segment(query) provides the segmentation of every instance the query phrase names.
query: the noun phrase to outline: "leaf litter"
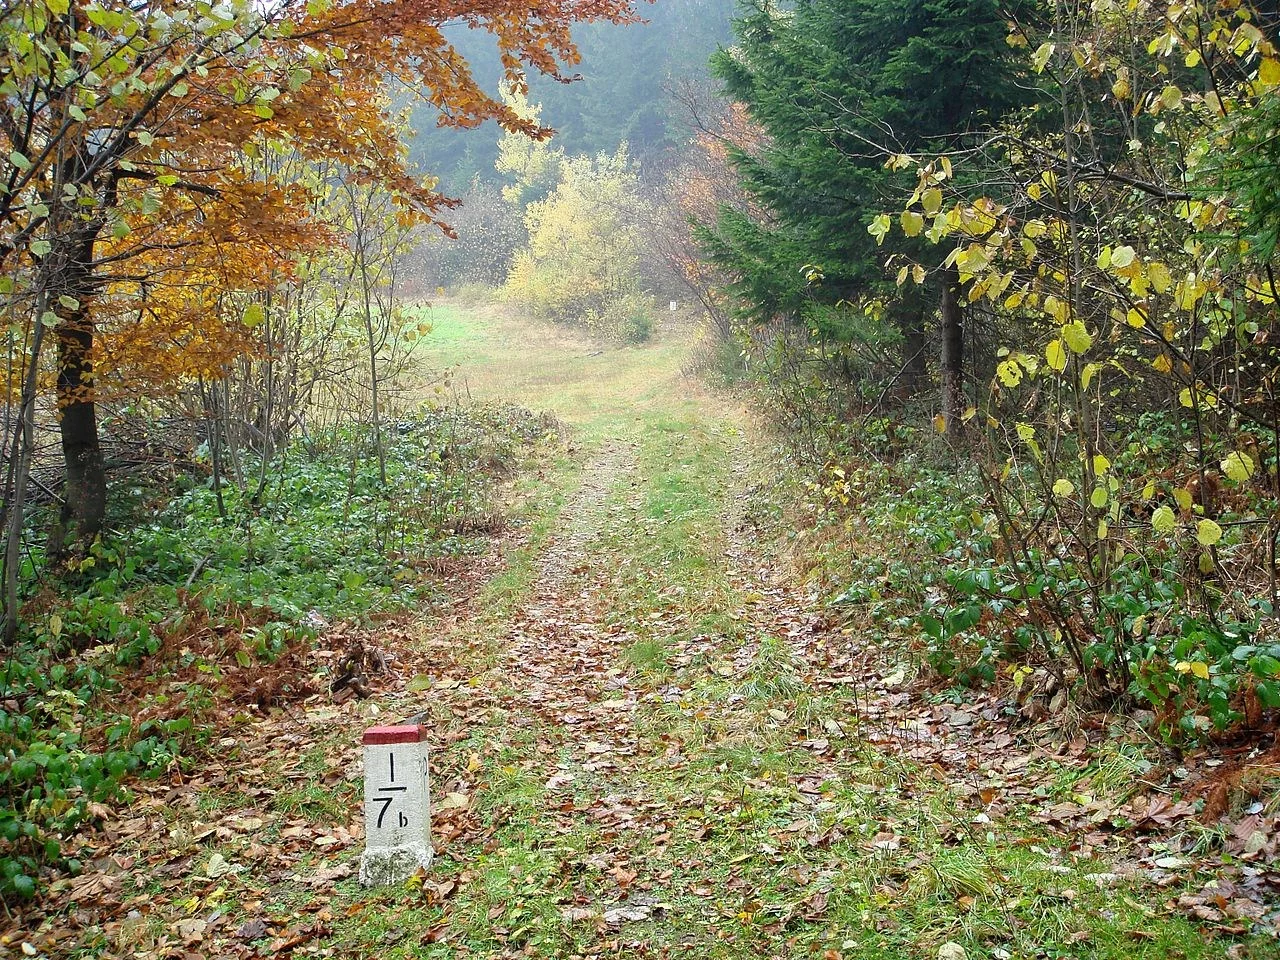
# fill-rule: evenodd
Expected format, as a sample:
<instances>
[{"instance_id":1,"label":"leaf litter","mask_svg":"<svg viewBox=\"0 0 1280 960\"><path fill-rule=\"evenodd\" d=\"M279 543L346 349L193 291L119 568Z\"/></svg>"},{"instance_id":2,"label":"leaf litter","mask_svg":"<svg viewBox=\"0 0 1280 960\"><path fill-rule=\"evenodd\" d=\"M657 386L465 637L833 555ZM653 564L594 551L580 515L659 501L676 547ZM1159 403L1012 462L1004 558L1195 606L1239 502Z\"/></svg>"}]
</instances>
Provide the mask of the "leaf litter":
<instances>
[{"instance_id":1,"label":"leaf litter","mask_svg":"<svg viewBox=\"0 0 1280 960\"><path fill-rule=\"evenodd\" d=\"M1274 936L1280 927L1279 821L1274 803L1223 801L1197 804L1225 781L1213 756L1172 757L1121 779L1101 777L1097 743L1139 734L1118 717L1027 723L1005 691L973 694L954 704L907 676L892 648L862 643L784 574L745 521L747 493L719 504L722 533L701 549L718 552L716 623L708 629L706 601L668 574L649 545L680 518L650 515L637 443L617 439L592 458L549 543L532 544L528 531L507 531L497 551L451 579L452 600L426 620L390 619L362 632L339 624L294 672L299 697L252 706L233 699L213 721L223 735L196 769L133 784L130 804L95 808L96 823L73 841L84 869L7 923L0 955L143 957L310 955L415 955L438 946L442 956L818 956L832 960L895 944L912 956L969 957L958 930L997 956L1025 955L1036 930L1026 913L1102 895L1126 898L1142 921L1123 934L1135 947L1158 938L1161 921L1177 916L1242 957L1246 935ZM358 733L366 725L405 717L429 724L437 868L395 891L367 892L355 885L353 865L363 844ZM385 671L365 677L371 697L340 696L323 682L354 644L386 652ZM486 608L485 585L537 546L528 592L509 614ZM655 638L663 644L662 666L648 672L627 654ZM921 923L910 903L949 903L946 922ZM1003 896L1001 927L963 919ZM1022 851L1014 862L988 855L1000 843ZM1225 774L1258 767L1257 758L1240 757ZM1088 926L1063 934L1088 942Z\"/></svg>"}]
</instances>

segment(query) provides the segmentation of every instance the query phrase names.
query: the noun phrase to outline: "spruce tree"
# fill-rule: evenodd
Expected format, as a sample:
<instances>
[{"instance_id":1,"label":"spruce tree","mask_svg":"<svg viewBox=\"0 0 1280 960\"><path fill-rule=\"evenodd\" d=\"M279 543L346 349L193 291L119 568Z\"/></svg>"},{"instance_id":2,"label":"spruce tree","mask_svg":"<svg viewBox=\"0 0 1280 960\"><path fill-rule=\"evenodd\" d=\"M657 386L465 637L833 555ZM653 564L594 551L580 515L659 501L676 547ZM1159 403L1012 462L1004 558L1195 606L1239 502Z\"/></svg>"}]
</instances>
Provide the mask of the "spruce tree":
<instances>
[{"instance_id":1,"label":"spruce tree","mask_svg":"<svg viewBox=\"0 0 1280 960\"><path fill-rule=\"evenodd\" d=\"M901 367L895 376L909 391L923 386L927 321L938 313L947 409L957 406L962 345L959 291L954 273L940 266L946 253L895 233L881 249L866 229L878 214L901 206L914 188L914 178L885 168L889 155L950 150L1028 99L1018 55L1006 44L1007 16L994 0L801 0L789 9L767 2L753 5L736 25L737 46L718 52L712 65L728 96L744 105L770 138L770 146L756 157L738 153L733 158L746 193L768 216L755 219L728 211L701 232L708 255L735 276L734 290L754 320L787 318L826 339L862 335L840 304L878 295L890 301L890 323L897 328ZM896 253L931 266L924 290L900 289L885 275L885 260ZM805 283L806 267L821 273L821 284Z\"/></svg>"}]
</instances>

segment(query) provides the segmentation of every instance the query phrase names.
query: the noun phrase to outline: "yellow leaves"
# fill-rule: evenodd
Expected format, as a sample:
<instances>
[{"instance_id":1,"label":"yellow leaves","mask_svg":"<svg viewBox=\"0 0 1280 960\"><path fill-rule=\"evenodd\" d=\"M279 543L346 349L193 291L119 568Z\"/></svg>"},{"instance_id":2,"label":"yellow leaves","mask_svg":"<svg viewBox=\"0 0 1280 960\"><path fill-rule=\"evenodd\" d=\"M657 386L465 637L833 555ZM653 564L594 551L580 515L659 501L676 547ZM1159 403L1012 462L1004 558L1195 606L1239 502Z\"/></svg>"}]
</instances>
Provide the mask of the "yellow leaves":
<instances>
[{"instance_id":1,"label":"yellow leaves","mask_svg":"<svg viewBox=\"0 0 1280 960\"><path fill-rule=\"evenodd\" d=\"M1031 60L1033 68L1037 73L1042 73L1052 57L1055 50L1055 44L1047 42L1041 44L1033 54Z\"/></svg>"},{"instance_id":2,"label":"yellow leaves","mask_svg":"<svg viewBox=\"0 0 1280 960\"><path fill-rule=\"evenodd\" d=\"M997 364L996 373L1001 383L1008 388L1013 388L1019 385L1026 376L1035 376L1040 366L1038 359L1034 356L1019 352L1005 358ZM1003 356L1007 351L1000 351Z\"/></svg>"},{"instance_id":3,"label":"yellow leaves","mask_svg":"<svg viewBox=\"0 0 1280 960\"><path fill-rule=\"evenodd\" d=\"M1175 669L1179 674L1186 675L1191 675L1199 679L1208 680L1210 676L1210 670L1206 663L1199 661L1180 661L1175 664Z\"/></svg>"},{"instance_id":4,"label":"yellow leaves","mask_svg":"<svg viewBox=\"0 0 1280 960\"><path fill-rule=\"evenodd\" d=\"M1144 264L1132 246L1121 245L1114 247L1104 247L1100 252L1097 259L1098 268L1125 279L1138 297L1145 294L1147 287Z\"/></svg>"},{"instance_id":5,"label":"yellow leaves","mask_svg":"<svg viewBox=\"0 0 1280 960\"><path fill-rule=\"evenodd\" d=\"M1067 353L1061 339L1054 339L1045 347L1045 357L1048 364L1053 370L1061 372L1065 369L1067 361Z\"/></svg>"},{"instance_id":6,"label":"yellow leaves","mask_svg":"<svg viewBox=\"0 0 1280 960\"><path fill-rule=\"evenodd\" d=\"M913 211L904 211L901 215L900 220L901 226L904 233L907 237L914 237L918 236L923 232L924 226L924 219L922 215Z\"/></svg>"},{"instance_id":7,"label":"yellow leaves","mask_svg":"<svg viewBox=\"0 0 1280 960\"><path fill-rule=\"evenodd\" d=\"M921 285L925 282L927 275L925 268L919 264L905 265L899 269L896 278L896 284L901 287L909 278L917 285Z\"/></svg>"},{"instance_id":8,"label":"yellow leaves","mask_svg":"<svg viewBox=\"0 0 1280 960\"><path fill-rule=\"evenodd\" d=\"M1163 294L1168 290L1172 282L1172 278L1168 267L1160 262L1152 262L1147 265L1147 275L1154 290L1158 293Z\"/></svg>"},{"instance_id":9,"label":"yellow leaves","mask_svg":"<svg viewBox=\"0 0 1280 960\"><path fill-rule=\"evenodd\" d=\"M404 336L407 341L413 342L422 337L429 335L433 329L433 325L427 321L423 321L411 326L407 327L404 332Z\"/></svg>"},{"instance_id":10,"label":"yellow leaves","mask_svg":"<svg viewBox=\"0 0 1280 960\"><path fill-rule=\"evenodd\" d=\"M959 223L964 232L971 236L983 238L997 227L997 215L1003 209L984 197L972 203L959 209Z\"/></svg>"},{"instance_id":11,"label":"yellow leaves","mask_svg":"<svg viewBox=\"0 0 1280 960\"><path fill-rule=\"evenodd\" d=\"M1250 22L1242 22L1237 27L1231 38L1231 50L1236 56L1243 57L1247 56L1255 50L1265 39L1260 30Z\"/></svg>"},{"instance_id":12,"label":"yellow leaves","mask_svg":"<svg viewBox=\"0 0 1280 960\"><path fill-rule=\"evenodd\" d=\"M1194 310L1196 306L1208 291L1208 285L1193 271L1188 273L1186 278L1177 283L1174 294L1175 303L1179 309L1189 312Z\"/></svg>"},{"instance_id":13,"label":"yellow leaves","mask_svg":"<svg viewBox=\"0 0 1280 960\"><path fill-rule=\"evenodd\" d=\"M1184 388L1179 392L1178 399L1181 406L1190 409L1198 409L1213 408L1217 406L1218 398L1213 392L1206 389L1203 384L1197 382L1195 389Z\"/></svg>"},{"instance_id":14,"label":"yellow leaves","mask_svg":"<svg viewBox=\"0 0 1280 960\"><path fill-rule=\"evenodd\" d=\"M1048 229L1046 224L1043 220L1037 219L1031 219L1024 224L1022 230L1023 234L1028 238L1035 239L1044 236Z\"/></svg>"},{"instance_id":15,"label":"yellow leaves","mask_svg":"<svg viewBox=\"0 0 1280 960\"><path fill-rule=\"evenodd\" d=\"M874 218L872 222L868 227L868 233L875 237L878 245L882 245L885 237L891 228L891 222L890 217L886 214L880 214Z\"/></svg>"},{"instance_id":16,"label":"yellow leaves","mask_svg":"<svg viewBox=\"0 0 1280 960\"><path fill-rule=\"evenodd\" d=\"M263 306L259 303L255 302L249 304L243 312L242 318L242 322L246 328L254 329L261 325L265 320L265 312Z\"/></svg>"},{"instance_id":17,"label":"yellow leaves","mask_svg":"<svg viewBox=\"0 0 1280 960\"><path fill-rule=\"evenodd\" d=\"M1118 270L1126 268L1133 264L1136 255L1134 250L1131 246L1123 245L1115 248L1111 251L1110 258L1110 265Z\"/></svg>"},{"instance_id":18,"label":"yellow leaves","mask_svg":"<svg viewBox=\"0 0 1280 960\"><path fill-rule=\"evenodd\" d=\"M1189 224L1201 230L1223 223L1230 215L1231 209L1226 203L1213 200L1189 200L1178 205L1179 215Z\"/></svg>"},{"instance_id":19,"label":"yellow leaves","mask_svg":"<svg viewBox=\"0 0 1280 960\"><path fill-rule=\"evenodd\" d=\"M1173 489L1173 496L1180 510L1185 514L1189 514L1192 510L1193 500L1190 491L1183 487Z\"/></svg>"},{"instance_id":20,"label":"yellow leaves","mask_svg":"<svg viewBox=\"0 0 1280 960\"><path fill-rule=\"evenodd\" d=\"M1109 471L1111 464L1108 458L1101 454L1095 454L1092 459L1092 464L1095 475L1099 476L1103 476Z\"/></svg>"},{"instance_id":21,"label":"yellow leaves","mask_svg":"<svg viewBox=\"0 0 1280 960\"><path fill-rule=\"evenodd\" d=\"M1172 533L1176 526L1176 517L1172 510L1166 505L1162 505L1153 512L1151 521L1153 529L1157 534L1166 535Z\"/></svg>"},{"instance_id":22,"label":"yellow leaves","mask_svg":"<svg viewBox=\"0 0 1280 960\"><path fill-rule=\"evenodd\" d=\"M1015 431L1020 440L1025 444L1039 462L1043 460L1043 454L1040 446L1036 439L1036 431L1033 425L1023 422L1018 422L1015 426Z\"/></svg>"},{"instance_id":23,"label":"yellow leaves","mask_svg":"<svg viewBox=\"0 0 1280 960\"><path fill-rule=\"evenodd\" d=\"M1073 483L1069 480L1064 478L1060 478L1054 482L1052 489L1053 494L1057 497L1066 499L1074 493L1075 488Z\"/></svg>"},{"instance_id":24,"label":"yellow leaves","mask_svg":"<svg viewBox=\"0 0 1280 960\"><path fill-rule=\"evenodd\" d=\"M1023 378L1022 368L1014 359L1008 359L998 364L996 369L997 375L1003 385L1009 388L1013 388L1019 385Z\"/></svg>"},{"instance_id":25,"label":"yellow leaves","mask_svg":"<svg viewBox=\"0 0 1280 960\"><path fill-rule=\"evenodd\" d=\"M1147 314L1145 308L1138 307L1128 309L1125 319L1128 325L1136 329L1141 329L1146 325L1147 319Z\"/></svg>"},{"instance_id":26,"label":"yellow leaves","mask_svg":"<svg viewBox=\"0 0 1280 960\"><path fill-rule=\"evenodd\" d=\"M926 189L921 196L921 205L926 215L932 216L938 213L941 207L943 198L941 190L935 187Z\"/></svg>"},{"instance_id":27,"label":"yellow leaves","mask_svg":"<svg viewBox=\"0 0 1280 960\"><path fill-rule=\"evenodd\" d=\"M1172 84L1168 84L1162 90L1158 96L1154 98L1149 110L1154 115L1166 110L1174 110L1180 107L1183 101L1183 94L1180 88Z\"/></svg>"},{"instance_id":28,"label":"yellow leaves","mask_svg":"<svg viewBox=\"0 0 1280 960\"><path fill-rule=\"evenodd\" d=\"M1256 469L1254 461L1249 455L1239 451L1234 451L1221 461L1220 466L1224 474L1232 481L1236 483L1245 483L1252 477Z\"/></svg>"},{"instance_id":29,"label":"yellow leaves","mask_svg":"<svg viewBox=\"0 0 1280 960\"><path fill-rule=\"evenodd\" d=\"M1223 536L1222 527L1211 519L1202 519L1197 524L1196 537L1198 544L1207 547L1217 544Z\"/></svg>"},{"instance_id":30,"label":"yellow leaves","mask_svg":"<svg viewBox=\"0 0 1280 960\"><path fill-rule=\"evenodd\" d=\"M1063 326L1061 331L1063 340L1074 354L1082 354L1087 351L1094 341L1082 322L1074 321Z\"/></svg>"},{"instance_id":31,"label":"yellow leaves","mask_svg":"<svg viewBox=\"0 0 1280 960\"><path fill-rule=\"evenodd\" d=\"M1152 362L1152 367L1158 372L1167 375L1171 373L1173 368L1170 356L1166 353L1160 353Z\"/></svg>"},{"instance_id":32,"label":"yellow leaves","mask_svg":"<svg viewBox=\"0 0 1280 960\"><path fill-rule=\"evenodd\" d=\"M1272 88L1280 85L1280 61L1273 56L1263 56L1259 64L1257 74L1257 81L1263 88Z\"/></svg>"},{"instance_id":33,"label":"yellow leaves","mask_svg":"<svg viewBox=\"0 0 1280 960\"><path fill-rule=\"evenodd\" d=\"M966 247L957 250L954 255L954 261L964 278L970 277L990 266L989 256L985 244L973 243Z\"/></svg>"},{"instance_id":34,"label":"yellow leaves","mask_svg":"<svg viewBox=\"0 0 1280 960\"><path fill-rule=\"evenodd\" d=\"M1045 298L1043 307L1044 312L1055 320L1060 324L1065 324L1068 320L1070 311L1069 304L1052 295Z\"/></svg>"},{"instance_id":35,"label":"yellow leaves","mask_svg":"<svg viewBox=\"0 0 1280 960\"><path fill-rule=\"evenodd\" d=\"M970 284L968 288L967 298L969 302L976 302L984 296L993 302L997 302L1014 278L1013 271L1002 274L994 273L988 273Z\"/></svg>"},{"instance_id":36,"label":"yellow leaves","mask_svg":"<svg viewBox=\"0 0 1280 960\"><path fill-rule=\"evenodd\" d=\"M1254 273L1247 276L1245 291L1245 295L1248 300L1270 306L1276 302L1276 298L1271 291L1269 282L1264 281L1258 274Z\"/></svg>"},{"instance_id":37,"label":"yellow leaves","mask_svg":"<svg viewBox=\"0 0 1280 960\"><path fill-rule=\"evenodd\" d=\"M1094 376L1101 370L1101 365L1092 362L1085 365L1081 372L1081 388L1087 391Z\"/></svg>"}]
</instances>

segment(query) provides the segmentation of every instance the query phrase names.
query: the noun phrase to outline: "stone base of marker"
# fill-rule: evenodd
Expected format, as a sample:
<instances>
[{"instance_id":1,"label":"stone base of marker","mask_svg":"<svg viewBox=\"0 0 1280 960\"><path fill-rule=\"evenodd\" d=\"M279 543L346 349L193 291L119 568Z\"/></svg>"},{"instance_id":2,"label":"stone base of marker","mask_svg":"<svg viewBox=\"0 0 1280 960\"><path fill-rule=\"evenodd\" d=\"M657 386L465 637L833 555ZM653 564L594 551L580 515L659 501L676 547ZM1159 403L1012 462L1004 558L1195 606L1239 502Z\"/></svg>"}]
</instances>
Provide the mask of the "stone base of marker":
<instances>
[{"instance_id":1,"label":"stone base of marker","mask_svg":"<svg viewBox=\"0 0 1280 960\"><path fill-rule=\"evenodd\" d=\"M359 882L366 886L385 886L399 884L416 873L420 869L430 869L434 853L429 845L412 844L392 848L368 849L362 854L359 869Z\"/></svg>"},{"instance_id":2,"label":"stone base of marker","mask_svg":"<svg viewBox=\"0 0 1280 960\"><path fill-rule=\"evenodd\" d=\"M364 885L375 886L396 884L431 865L429 763L424 728L415 724L372 727L364 733L366 849L361 858L359 878Z\"/></svg>"}]
</instances>

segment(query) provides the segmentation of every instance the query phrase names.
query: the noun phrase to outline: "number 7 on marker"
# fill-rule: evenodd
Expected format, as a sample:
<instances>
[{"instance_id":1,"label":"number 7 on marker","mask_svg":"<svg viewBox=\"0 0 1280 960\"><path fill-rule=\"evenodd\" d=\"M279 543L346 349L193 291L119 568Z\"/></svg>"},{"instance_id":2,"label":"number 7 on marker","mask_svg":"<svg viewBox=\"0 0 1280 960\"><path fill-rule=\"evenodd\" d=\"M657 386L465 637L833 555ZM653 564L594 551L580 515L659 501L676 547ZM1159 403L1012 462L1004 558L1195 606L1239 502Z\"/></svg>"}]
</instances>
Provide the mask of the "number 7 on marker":
<instances>
[{"instance_id":1,"label":"number 7 on marker","mask_svg":"<svg viewBox=\"0 0 1280 960\"><path fill-rule=\"evenodd\" d=\"M391 796L379 797L374 798L383 804L377 819L376 826L380 830L383 825L383 820L395 798L394 793L407 791L407 786L401 785L399 786L386 786L379 788L376 792L380 794L385 793L391 793ZM395 758L394 753L389 753L390 779L391 783L395 784Z\"/></svg>"}]
</instances>

